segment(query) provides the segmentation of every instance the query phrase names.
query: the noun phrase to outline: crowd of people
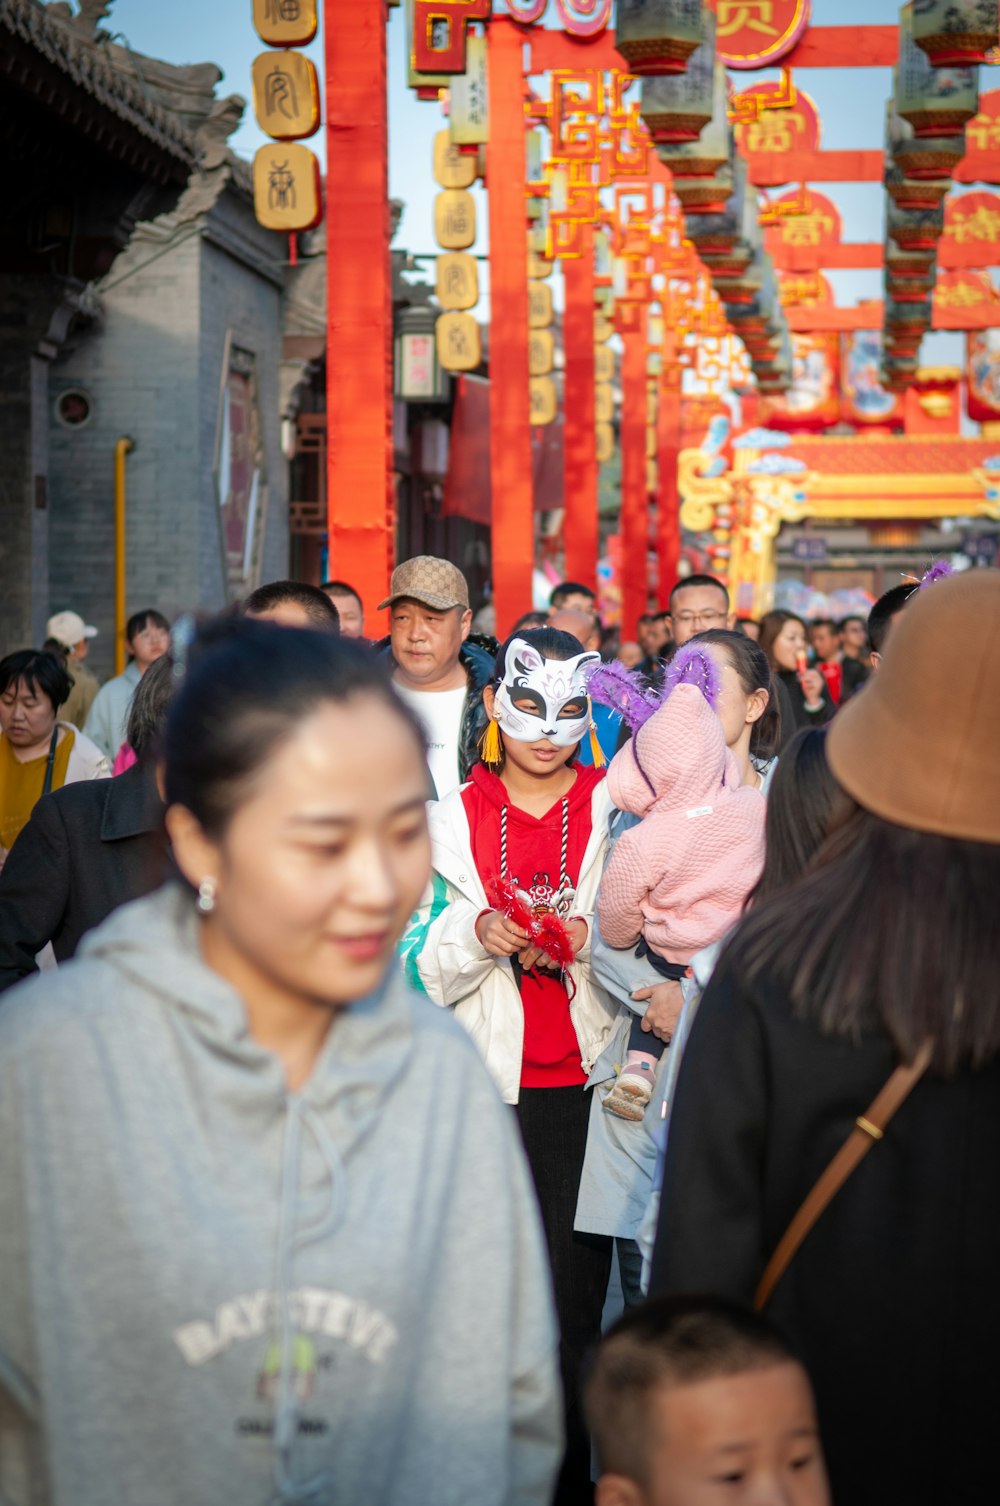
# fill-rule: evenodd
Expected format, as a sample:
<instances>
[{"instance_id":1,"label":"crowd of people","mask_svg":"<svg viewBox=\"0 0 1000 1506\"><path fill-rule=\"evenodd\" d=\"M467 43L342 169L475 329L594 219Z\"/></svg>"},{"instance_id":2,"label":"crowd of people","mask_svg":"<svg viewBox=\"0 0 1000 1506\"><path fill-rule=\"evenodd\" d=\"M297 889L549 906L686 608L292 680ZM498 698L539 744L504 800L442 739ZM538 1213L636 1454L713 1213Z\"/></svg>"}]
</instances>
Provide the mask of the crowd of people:
<instances>
[{"instance_id":1,"label":"crowd of people","mask_svg":"<svg viewBox=\"0 0 1000 1506\"><path fill-rule=\"evenodd\" d=\"M50 619L45 644L0 658L0 1501L16 1506L376 1503L383 1506L682 1506L979 1505L990 1473L1000 1216L993 1180L1000 1153L1000 941L991 913L1000 872L996 689L1000 672L1000 571L934 569L882 596L866 620L738 619L721 580L690 574L628 642L604 631L589 587L567 580L501 642L476 632L466 578L451 561L422 555L395 568L386 600L364 604L348 582L271 582L216 619L169 621L150 607L128 619L126 669L100 687L85 662L96 631L71 609ZM366 637L366 610L389 613L386 638Z\"/></svg>"}]
</instances>

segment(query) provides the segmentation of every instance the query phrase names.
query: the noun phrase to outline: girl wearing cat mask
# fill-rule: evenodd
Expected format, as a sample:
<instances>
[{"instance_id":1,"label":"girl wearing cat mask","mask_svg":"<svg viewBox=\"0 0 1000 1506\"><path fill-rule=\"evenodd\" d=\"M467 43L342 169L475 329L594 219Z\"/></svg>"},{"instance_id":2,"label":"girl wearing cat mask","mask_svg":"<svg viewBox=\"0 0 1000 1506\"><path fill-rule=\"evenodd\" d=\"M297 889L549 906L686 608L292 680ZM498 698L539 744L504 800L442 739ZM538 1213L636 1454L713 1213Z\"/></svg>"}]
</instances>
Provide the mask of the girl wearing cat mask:
<instances>
[{"instance_id":1,"label":"girl wearing cat mask","mask_svg":"<svg viewBox=\"0 0 1000 1506\"><path fill-rule=\"evenodd\" d=\"M590 973L589 954L597 887L606 853L610 806L602 767L584 767L575 760L579 743L591 735L591 711L585 676L601 660L568 634L546 628L518 633L502 647L483 702L490 721L468 783L430 808L434 872L432 886L402 945L410 980L440 1005L451 1007L475 1040L506 1101L515 1105L545 1224L562 1336L562 1364L567 1407L567 1456L556 1501L579 1501L589 1488L589 1445L577 1400L580 1360L598 1335L611 1262L611 1240L573 1233L573 1223L589 1113L586 1079L609 1034L617 1011Z\"/></svg>"}]
</instances>

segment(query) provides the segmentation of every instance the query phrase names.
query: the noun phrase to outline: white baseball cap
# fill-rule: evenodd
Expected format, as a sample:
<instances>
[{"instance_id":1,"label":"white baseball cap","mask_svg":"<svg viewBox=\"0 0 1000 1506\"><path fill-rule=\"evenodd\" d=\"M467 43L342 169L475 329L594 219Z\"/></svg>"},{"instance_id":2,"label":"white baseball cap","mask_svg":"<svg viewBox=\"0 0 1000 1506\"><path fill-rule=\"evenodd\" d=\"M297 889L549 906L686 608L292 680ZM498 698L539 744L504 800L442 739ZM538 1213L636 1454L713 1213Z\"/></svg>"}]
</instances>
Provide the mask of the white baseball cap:
<instances>
[{"instance_id":1,"label":"white baseball cap","mask_svg":"<svg viewBox=\"0 0 1000 1506\"><path fill-rule=\"evenodd\" d=\"M85 639L91 639L98 635L98 628L85 624L84 620L75 612L67 610L56 614L48 620L45 637L57 640L67 648L72 648Z\"/></svg>"}]
</instances>

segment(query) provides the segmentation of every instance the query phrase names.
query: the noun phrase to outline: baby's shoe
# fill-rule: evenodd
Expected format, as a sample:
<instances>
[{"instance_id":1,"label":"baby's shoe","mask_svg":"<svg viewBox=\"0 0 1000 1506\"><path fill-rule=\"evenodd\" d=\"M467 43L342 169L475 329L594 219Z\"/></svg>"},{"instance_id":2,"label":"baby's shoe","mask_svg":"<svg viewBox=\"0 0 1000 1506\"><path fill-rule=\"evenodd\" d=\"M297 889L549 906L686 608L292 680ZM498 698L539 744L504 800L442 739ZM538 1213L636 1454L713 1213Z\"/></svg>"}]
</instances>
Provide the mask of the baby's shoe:
<instances>
[{"instance_id":1,"label":"baby's shoe","mask_svg":"<svg viewBox=\"0 0 1000 1506\"><path fill-rule=\"evenodd\" d=\"M643 1065L627 1063L622 1069L602 1105L605 1111L629 1121L639 1122L643 1119L645 1109L651 1098L654 1076L653 1068Z\"/></svg>"}]
</instances>

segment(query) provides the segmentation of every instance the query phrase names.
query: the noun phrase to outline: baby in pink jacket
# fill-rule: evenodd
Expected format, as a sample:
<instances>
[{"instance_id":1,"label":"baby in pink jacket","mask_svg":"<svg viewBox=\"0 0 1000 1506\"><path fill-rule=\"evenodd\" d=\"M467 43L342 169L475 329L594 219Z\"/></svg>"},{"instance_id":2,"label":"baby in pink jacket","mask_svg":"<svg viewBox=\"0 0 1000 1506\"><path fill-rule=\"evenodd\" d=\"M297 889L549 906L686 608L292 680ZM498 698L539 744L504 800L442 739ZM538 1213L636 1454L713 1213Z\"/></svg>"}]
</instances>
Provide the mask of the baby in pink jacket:
<instances>
[{"instance_id":1,"label":"baby in pink jacket","mask_svg":"<svg viewBox=\"0 0 1000 1506\"><path fill-rule=\"evenodd\" d=\"M758 790L742 784L739 765L726 746L722 723L714 709L720 689L719 671L707 650L695 642L680 649L666 672L664 699L609 765L608 790L619 809L641 817L641 822L618 837L601 881L597 908L601 934L610 946L624 949L644 939L653 965L667 977L681 978L695 953L723 937L736 922L763 866L766 800ZM635 1021L626 1061L604 1107L623 1118L641 1120L662 1046Z\"/></svg>"}]
</instances>

